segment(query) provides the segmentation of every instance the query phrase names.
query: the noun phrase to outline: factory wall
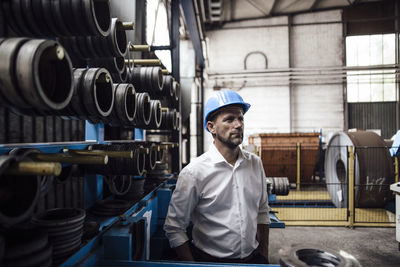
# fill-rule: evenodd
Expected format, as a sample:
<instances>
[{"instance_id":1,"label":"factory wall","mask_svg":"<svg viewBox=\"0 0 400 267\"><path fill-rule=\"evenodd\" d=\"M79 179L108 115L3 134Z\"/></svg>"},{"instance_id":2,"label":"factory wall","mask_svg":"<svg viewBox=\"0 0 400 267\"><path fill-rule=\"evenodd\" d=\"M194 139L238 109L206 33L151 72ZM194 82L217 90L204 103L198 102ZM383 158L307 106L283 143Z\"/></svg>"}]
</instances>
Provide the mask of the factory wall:
<instances>
[{"instance_id":1,"label":"factory wall","mask_svg":"<svg viewBox=\"0 0 400 267\"><path fill-rule=\"evenodd\" d=\"M334 80L321 82L319 78L302 76L298 79L293 79L293 71L312 68L339 67L344 65L342 24L340 10L328 11L302 14L291 17L286 16L237 22L227 23L220 29L207 32L208 58L205 99L209 97L215 89L231 88L239 92L252 107L245 117L245 144L248 134L272 132L306 132L322 130L324 135L330 135L331 132L343 130L344 124L343 84ZM212 141L210 134L205 134L205 150ZM266 63L262 53L267 57ZM245 68L245 59L247 55L247 59Z\"/></svg>"},{"instance_id":2,"label":"factory wall","mask_svg":"<svg viewBox=\"0 0 400 267\"><path fill-rule=\"evenodd\" d=\"M291 27L291 59L293 68L319 68L343 66L344 62L343 36L341 18L341 11L337 10L335 11L321 12L297 15L293 17L293 22L294 26ZM293 93L292 97L293 109L292 125L294 131L302 132L307 131L313 131L321 129L325 132L343 130L344 122L344 115L343 84L335 80L327 80L323 83L313 84L314 80L304 80L304 83L311 83L309 84L297 84L293 85ZM310 23L325 23L323 24L306 25Z\"/></svg>"}]
</instances>

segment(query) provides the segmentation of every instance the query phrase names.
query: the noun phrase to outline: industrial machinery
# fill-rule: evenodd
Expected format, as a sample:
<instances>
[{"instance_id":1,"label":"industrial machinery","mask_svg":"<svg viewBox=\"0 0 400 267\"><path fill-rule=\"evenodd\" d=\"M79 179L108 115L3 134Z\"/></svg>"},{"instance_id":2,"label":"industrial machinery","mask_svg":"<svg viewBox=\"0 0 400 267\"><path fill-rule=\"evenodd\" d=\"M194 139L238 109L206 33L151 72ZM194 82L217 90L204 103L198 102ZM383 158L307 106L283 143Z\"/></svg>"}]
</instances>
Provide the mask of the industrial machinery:
<instances>
[{"instance_id":1,"label":"industrial machinery","mask_svg":"<svg viewBox=\"0 0 400 267\"><path fill-rule=\"evenodd\" d=\"M176 262L155 262L164 259L169 246L162 230L176 178L168 163L177 165L176 150L179 145L180 115L180 84L173 76L166 73L158 59L133 58L133 52L149 51L149 46L134 46L126 33L133 30L134 23L113 15L109 0L70 0L36 1L2 0L0 4L2 13L0 28L0 247L0 266L175 266ZM144 129L166 131L172 136L170 140L153 142L140 140ZM112 127L128 132L131 138L105 140L106 132ZM276 194L288 192L285 181L272 180L270 202ZM271 213L272 227L284 227L275 214Z\"/></svg>"},{"instance_id":2,"label":"industrial machinery","mask_svg":"<svg viewBox=\"0 0 400 267\"><path fill-rule=\"evenodd\" d=\"M325 159L325 171L327 188L333 203L337 208L348 207L348 188L349 182L348 171L349 153L348 148L352 146L355 157L354 160L354 183L355 191L354 195L355 207L364 208L383 208L391 198L389 186L394 180L394 172L392 159L388 149L383 139L374 132L359 131L361 132L340 132L333 135L328 144Z\"/></svg>"}]
</instances>

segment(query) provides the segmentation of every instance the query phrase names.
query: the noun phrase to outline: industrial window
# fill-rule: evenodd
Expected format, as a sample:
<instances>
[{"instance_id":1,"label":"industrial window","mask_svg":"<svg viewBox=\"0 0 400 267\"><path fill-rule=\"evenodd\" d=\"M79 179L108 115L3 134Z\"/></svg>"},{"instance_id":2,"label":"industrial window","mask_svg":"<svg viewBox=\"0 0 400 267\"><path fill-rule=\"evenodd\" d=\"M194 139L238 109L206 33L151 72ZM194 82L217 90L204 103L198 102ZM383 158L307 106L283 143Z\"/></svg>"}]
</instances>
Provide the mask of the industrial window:
<instances>
[{"instance_id":1,"label":"industrial window","mask_svg":"<svg viewBox=\"0 0 400 267\"><path fill-rule=\"evenodd\" d=\"M146 28L146 38L147 44L155 46L170 46L169 22L167 13L167 9L163 0L147 0L146 17L147 15ZM171 62L171 52L168 50L159 50L154 52L162 62L165 67L171 72L172 71Z\"/></svg>"},{"instance_id":2,"label":"industrial window","mask_svg":"<svg viewBox=\"0 0 400 267\"><path fill-rule=\"evenodd\" d=\"M395 34L377 34L375 35L351 36L346 37L346 59L347 67L352 70L347 72L347 102L379 102L396 101L395 84L395 72L393 64L395 64Z\"/></svg>"}]
</instances>

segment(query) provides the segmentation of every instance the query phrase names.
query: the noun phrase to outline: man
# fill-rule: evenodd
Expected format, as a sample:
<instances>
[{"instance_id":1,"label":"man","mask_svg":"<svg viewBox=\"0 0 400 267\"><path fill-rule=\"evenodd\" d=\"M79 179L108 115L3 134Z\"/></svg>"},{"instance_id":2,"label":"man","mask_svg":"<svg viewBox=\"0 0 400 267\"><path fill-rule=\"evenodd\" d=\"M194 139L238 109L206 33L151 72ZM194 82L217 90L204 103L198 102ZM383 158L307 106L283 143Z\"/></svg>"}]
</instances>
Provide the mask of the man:
<instances>
[{"instance_id":1,"label":"man","mask_svg":"<svg viewBox=\"0 0 400 267\"><path fill-rule=\"evenodd\" d=\"M181 260L188 261L247 263L268 263L269 210L265 176L262 163L259 157L246 151L241 150L239 146L243 140L243 115L250 108L250 104L244 102L241 96L232 90L221 90L208 100L205 107L205 128L212 134L214 141L209 151L194 160L181 171L169 207L164 229L171 245ZM193 224L191 243L185 231L191 220Z\"/></svg>"}]
</instances>

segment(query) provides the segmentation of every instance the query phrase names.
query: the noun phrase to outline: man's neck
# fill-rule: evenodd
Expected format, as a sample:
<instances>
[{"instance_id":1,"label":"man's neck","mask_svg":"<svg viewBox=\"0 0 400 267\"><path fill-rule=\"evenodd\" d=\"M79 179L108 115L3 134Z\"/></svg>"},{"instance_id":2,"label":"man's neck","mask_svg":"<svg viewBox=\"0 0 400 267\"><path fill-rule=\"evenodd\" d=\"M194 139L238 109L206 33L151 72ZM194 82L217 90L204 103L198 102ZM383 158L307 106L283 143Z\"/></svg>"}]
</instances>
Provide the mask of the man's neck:
<instances>
[{"instance_id":1,"label":"man's neck","mask_svg":"<svg viewBox=\"0 0 400 267\"><path fill-rule=\"evenodd\" d=\"M215 141L214 144L215 146L228 163L232 165L233 166L235 165L237 158L238 160L239 150L240 150L239 146L233 149L219 142Z\"/></svg>"}]
</instances>

